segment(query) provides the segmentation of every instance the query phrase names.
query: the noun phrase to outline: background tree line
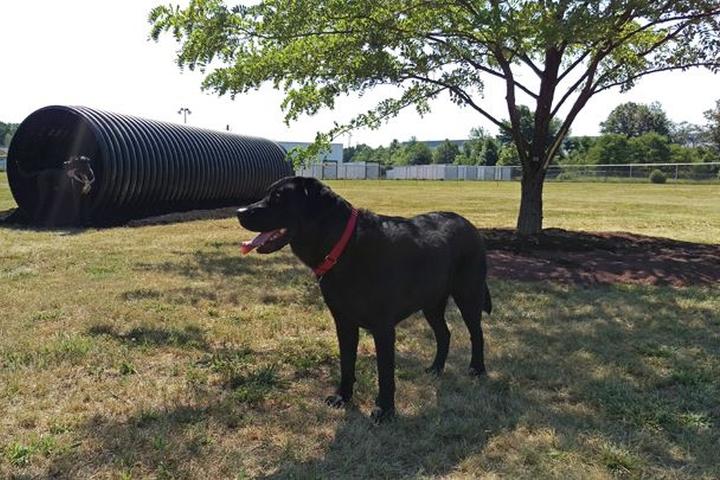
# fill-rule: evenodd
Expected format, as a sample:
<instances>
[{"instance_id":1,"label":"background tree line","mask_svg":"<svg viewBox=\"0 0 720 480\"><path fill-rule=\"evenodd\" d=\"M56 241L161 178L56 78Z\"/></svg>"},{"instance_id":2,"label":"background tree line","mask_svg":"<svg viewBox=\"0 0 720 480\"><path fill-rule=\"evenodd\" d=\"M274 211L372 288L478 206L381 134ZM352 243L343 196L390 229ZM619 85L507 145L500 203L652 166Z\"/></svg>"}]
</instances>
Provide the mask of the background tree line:
<instances>
[{"instance_id":1,"label":"background tree line","mask_svg":"<svg viewBox=\"0 0 720 480\"><path fill-rule=\"evenodd\" d=\"M674 123L667 116L660 103L654 102L648 105L631 102L624 103L615 108L601 125L601 136L567 136L556 162L563 164L689 163L720 162L720 99L713 108L705 112L706 125L698 125L685 122ZM434 148L414 138L406 142L392 141L389 145L375 148L361 144L344 149L344 162L375 162L387 166L435 164L484 165L521 165L517 150L511 136L504 131L494 136L481 128L474 128L465 142L460 146L447 139ZM520 121L523 137L532 138L534 113L527 106L519 106ZM560 122L552 122L547 136L554 136L560 127Z\"/></svg>"},{"instance_id":2,"label":"background tree line","mask_svg":"<svg viewBox=\"0 0 720 480\"><path fill-rule=\"evenodd\" d=\"M0 147L8 147L13 136L19 125L11 123L5 123L0 120Z\"/></svg>"}]
</instances>

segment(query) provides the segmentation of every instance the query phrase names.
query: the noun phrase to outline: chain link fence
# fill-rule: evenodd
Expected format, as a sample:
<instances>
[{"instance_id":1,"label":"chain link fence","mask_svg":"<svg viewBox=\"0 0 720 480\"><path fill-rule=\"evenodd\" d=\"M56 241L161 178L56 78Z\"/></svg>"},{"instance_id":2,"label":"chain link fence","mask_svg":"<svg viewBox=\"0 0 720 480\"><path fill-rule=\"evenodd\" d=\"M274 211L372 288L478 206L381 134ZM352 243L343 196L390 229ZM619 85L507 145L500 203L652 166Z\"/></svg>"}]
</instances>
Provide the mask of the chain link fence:
<instances>
[{"instance_id":1,"label":"chain link fence","mask_svg":"<svg viewBox=\"0 0 720 480\"><path fill-rule=\"evenodd\" d=\"M689 183L720 183L720 161L711 163L670 163L636 164L579 165L554 165L549 167L545 178L550 181L566 181L617 182L634 182L639 183L648 182L652 172L656 170L662 172L668 182ZM513 178L518 180L521 176L521 167L513 167Z\"/></svg>"}]
</instances>

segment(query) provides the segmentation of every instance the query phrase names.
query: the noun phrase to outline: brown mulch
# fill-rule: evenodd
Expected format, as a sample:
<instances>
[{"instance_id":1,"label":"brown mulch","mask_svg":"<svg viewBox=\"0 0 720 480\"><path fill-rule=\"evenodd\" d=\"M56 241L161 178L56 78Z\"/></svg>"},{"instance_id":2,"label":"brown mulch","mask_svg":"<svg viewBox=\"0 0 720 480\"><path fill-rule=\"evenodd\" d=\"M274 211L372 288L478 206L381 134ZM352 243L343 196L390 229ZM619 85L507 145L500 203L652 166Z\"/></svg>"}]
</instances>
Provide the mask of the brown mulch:
<instances>
[{"instance_id":1,"label":"brown mulch","mask_svg":"<svg viewBox=\"0 0 720 480\"><path fill-rule=\"evenodd\" d=\"M509 229L480 230L485 235L488 251L489 275L494 278L524 281L550 281L558 283L588 286L618 283L682 287L696 285L720 285L720 244L700 244L619 232L576 232L558 229L547 229L540 235L529 240L519 238Z\"/></svg>"}]
</instances>

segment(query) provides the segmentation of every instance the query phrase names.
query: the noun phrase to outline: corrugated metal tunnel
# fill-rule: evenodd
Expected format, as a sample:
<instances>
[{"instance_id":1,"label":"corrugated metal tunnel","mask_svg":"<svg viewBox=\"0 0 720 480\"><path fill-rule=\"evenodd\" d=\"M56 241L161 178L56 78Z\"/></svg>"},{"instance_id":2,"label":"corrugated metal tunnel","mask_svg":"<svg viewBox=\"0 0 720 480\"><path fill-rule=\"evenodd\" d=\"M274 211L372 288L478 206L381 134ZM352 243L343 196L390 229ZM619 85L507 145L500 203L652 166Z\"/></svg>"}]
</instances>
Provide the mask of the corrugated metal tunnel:
<instances>
[{"instance_id":1,"label":"corrugated metal tunnel","mask_svg":"<svg viewBox=\"0 0 720 480\"><path fill-rule=\"evenodd\" d=\"M282 147L268 140L206 130L101 111L84 107L51 106L35 111L22 122L13 139L8 153L7 172L12 193L21 211L32 223L46 225L112 225L131 219L162 213L236 205L260 198L270 183L293 172Z\"/></svg>"}]
</instances>

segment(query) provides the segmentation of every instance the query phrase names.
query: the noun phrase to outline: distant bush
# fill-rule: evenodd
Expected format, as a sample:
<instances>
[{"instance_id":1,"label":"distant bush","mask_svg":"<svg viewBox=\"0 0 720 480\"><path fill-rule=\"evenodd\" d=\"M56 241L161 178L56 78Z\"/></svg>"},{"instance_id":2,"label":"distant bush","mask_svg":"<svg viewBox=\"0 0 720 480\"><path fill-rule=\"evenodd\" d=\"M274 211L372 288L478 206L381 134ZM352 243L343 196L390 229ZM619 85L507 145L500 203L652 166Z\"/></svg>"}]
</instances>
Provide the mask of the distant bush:
<instances>
[{"instance_id":1,"label":"distant bush","mask_svg":"<svg viewBox=\"0 0 720 480\"><path fill-rule=\"evenodd\" d=\"M623 135L617 134L607 134L597 138L586 154L587 163L594 164L620 164L631 163L633 157L629 143L628 138Z\"/></svg>"},{"instance_id":2,"label":"distant bush","mask_svg":"<svg viewBox=\"0 0 720 480\"><path fill-rule=\"evenodd\" d=\"M670 142L667 137L654 132L649 132L637 137L628 139L629 155L629 163L668 163L671 159L671 153Z\"/></svg>"},{"instance_id":3,"label":"distant bush","mask_svg":"<svg viewBox=\"0 0 720 480\"><path fill-rule=\"evenodd\" d=\"M569 181L577 179L576 175L570 172L564 171L566 172L562 172L555 177L555 180L560 181Z\"/></svg>"},{"instance_id":4,"label":"distant bush","mask_svg":"<svg viewBox=\"0 0 720 480\"><path fill-rule=\"evenodd\" d=\"M650 174L649 178L652 183L659 184L665 184L667 179L666 176L662 171L658 169L654 169Z\"/></svg>"}]
</instances>

